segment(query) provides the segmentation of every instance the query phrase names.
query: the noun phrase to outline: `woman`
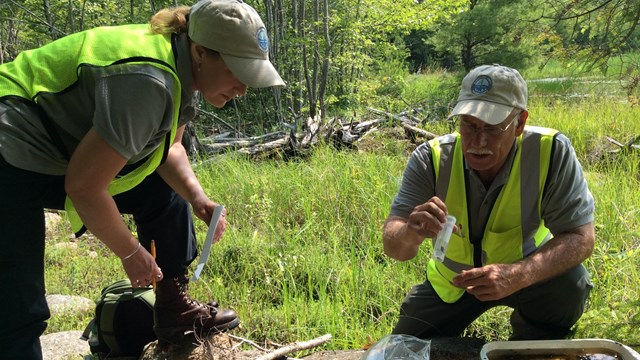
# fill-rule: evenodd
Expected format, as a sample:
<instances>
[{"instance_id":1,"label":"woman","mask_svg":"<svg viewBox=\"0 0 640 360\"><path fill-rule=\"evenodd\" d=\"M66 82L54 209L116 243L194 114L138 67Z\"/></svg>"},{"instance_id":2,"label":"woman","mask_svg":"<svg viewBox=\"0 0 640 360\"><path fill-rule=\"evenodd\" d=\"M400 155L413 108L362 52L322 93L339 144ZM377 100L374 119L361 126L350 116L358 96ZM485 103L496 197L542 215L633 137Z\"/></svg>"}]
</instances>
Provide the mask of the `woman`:
<instances>
[{"instance_id":1,"label":"woman","mask_svg":"<svg viewBox=\"0 0 640 360\"><path fill-rule=\"evenodd\" d=\"M0 279L8 294L0 298L0 347L5 358L42 359L39 340L49 316L44 287L44 208L66 209L77 236L87 228L121 259L125 271L134 286L147 286L156 279L155 331L161 341L171 342L183 336L185 330L222 331L236 327L239 322L234 311L217 308L216 304L200 304L187 294L187 268L197 254L192 212L208 224L217 204L207 197L195 176L180 141L186 123L194 118L194 96L197 91L212 105L220 107L236 96L245 94L247 87L285 86L283 81L268 59L268 39L264 25L254 9L238 0L202 0L193 6L162 10L152 18L151 25L132 25L98 28L67 36L37 49L23 52L12 62L0 65L0 223ZM133 235L122 220L121 213L131 213L136 221L138 238ZM222 216L213 240L219 241L226 227ZM158 251L156 260L148 251L152 239Z\"/></svg>"}]
</instances>

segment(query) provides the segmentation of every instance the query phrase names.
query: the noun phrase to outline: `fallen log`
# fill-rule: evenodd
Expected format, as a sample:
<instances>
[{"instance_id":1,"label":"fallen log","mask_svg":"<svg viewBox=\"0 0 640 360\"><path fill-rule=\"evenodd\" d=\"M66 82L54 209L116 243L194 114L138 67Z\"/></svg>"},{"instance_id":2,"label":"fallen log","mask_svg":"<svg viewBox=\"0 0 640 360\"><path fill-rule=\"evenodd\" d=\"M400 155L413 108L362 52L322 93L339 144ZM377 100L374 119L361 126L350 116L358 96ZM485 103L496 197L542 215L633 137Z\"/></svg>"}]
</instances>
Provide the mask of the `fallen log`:
<instances>
[{"instance_id":1,"label":"fallen log","mask_svg":"<svg viewBox=\"0 0 640 360\"><path fill-rule=\"evenodd\" d=\"M416 138L419 137L423 138L426 140L430 140L438 136L438 135L405 123L402 123L402 126L405 131L406 134L408 135L412 142L416 142Z\"/></svg>"},{"instance_id":2,"label":"fallen log","mask_svg":"<svg viewBox=\"0 0 640 360\"><path fill-rule=\"evenodd\" d=\"M267 152L273 152L274 150L282 148L285 145L289 143L289 136L287 135L281 139L276 140L262 144L257 144L248 148L242 148L237 151L242 154L254 155L261 154Z\"/></svg>"}]
</instances>

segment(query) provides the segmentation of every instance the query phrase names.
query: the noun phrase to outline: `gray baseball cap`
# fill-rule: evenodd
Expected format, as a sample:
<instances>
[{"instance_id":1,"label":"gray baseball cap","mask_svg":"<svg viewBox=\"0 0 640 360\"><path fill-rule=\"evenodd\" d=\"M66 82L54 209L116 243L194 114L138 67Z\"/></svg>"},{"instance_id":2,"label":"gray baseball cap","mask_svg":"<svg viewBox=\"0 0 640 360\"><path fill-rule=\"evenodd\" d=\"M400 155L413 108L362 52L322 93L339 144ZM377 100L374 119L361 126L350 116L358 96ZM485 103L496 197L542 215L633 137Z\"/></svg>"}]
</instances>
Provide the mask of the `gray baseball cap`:
<instances>
[{"instance_id":1,"label":"gray baseball cap","mask_svg":"<svg viewBox=\"0 0 640 360\"><path fill-rule=\"evenodd\" d=\"M463 80L457 103L448 118L458 115L471 115L490 125L497 125L504 121L515 108L527 110L528 90L526 82L517 70L505 66L495 65L484 65L477 67L468 73Z\"/></svg>"},{"instance_id":2,"label":"gray baseball cap","mask_svg":"<svg viewBox=\"0 0 640 360\"><path fill-rule=\"evenodd\" d=\"M269 41L266 29L259 15L254 8L240 0L201 0L190 8L188 27L188 36L195 42L205 47L220 53L226 65L237 78L247 86L257 88L286 85L272 64L269 60Z\"/></svg>"}]
</instances>

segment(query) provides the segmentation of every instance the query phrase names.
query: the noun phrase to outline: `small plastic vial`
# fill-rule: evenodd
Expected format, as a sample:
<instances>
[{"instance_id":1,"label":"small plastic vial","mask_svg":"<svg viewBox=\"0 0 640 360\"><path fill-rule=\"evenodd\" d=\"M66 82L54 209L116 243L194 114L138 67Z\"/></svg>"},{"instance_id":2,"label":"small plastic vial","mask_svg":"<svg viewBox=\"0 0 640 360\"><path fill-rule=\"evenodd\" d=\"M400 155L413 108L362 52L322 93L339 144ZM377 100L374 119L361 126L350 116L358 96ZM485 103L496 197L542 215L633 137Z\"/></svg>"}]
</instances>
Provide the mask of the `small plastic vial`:
<instances>
[{"instance_id":1,"label":"small plastic vial","mask_svg":"<svg viewBox=\"0 0 640 360\"><path fill-rule=\"evenodd\" d=\"M446 222L443 226L443 228L438 234L435 241L434 247L434 251L433 255L434 259L442 263L444 260L450 237L452 233L456 220L455 216L448 215L446 218Z\"/></svg>"}]
</instances>

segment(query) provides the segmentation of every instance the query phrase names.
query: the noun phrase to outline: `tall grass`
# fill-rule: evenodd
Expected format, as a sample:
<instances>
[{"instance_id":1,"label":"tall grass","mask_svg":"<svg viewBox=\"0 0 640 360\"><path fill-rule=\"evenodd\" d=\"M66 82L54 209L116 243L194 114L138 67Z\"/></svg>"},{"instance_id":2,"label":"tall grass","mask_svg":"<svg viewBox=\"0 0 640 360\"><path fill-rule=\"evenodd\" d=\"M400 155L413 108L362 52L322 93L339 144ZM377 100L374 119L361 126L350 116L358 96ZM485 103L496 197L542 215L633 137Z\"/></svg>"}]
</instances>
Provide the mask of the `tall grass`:
<instances>
[{"instance_id":1,"label":"tall grass","mask_svg":"<svg viewBox=\"0 0 640 360\"><path fill-rule=\"evenodd\" d=\"M194 297L205 300L211 296L239 313L243 324L234 334L260 342L268 340L283 343L312 338L330 332L334 339L326 346L336 349L358 348L389 333L396 321L400 303L411 286L425 280L426 265L431 249L426 244L415 259L405 262L392 261L382 253L381 228L399 183L408 154L399 146L381 146L374 152L340 151L321 145L308 159L293 161L255 161L236 155L226 155L196 162L195 169L203 186L211 197L227 207L229 225L222 241L216 244L200 281L190 284ZM640 134L640 110L623 103L594 97L565 101L532 93L529 124L558 128L570 137L581 161L596 203L597 244L593 255L586 263L595 284L586 313L575 329L574 338L603 337L638 346L640 342L640 226L639 159L637 152L610 154L615 147L604 137L609 136L623 143ZM48 293L74 294L96 299L102 287L125 276L118 261L100 242L87 236L75 241L77 248L62 246L71 242L62 226L49 236L46 257ZM481 317L466 332L490 340L502 340L509 337L508 308L496 308ZM48 332L82 328L91 315L71 317L53 317ZM198 240L202 243L207 225L197 221ZM382 139L381 144L394 143L393 139Z\"/></svg>"},{"instance_id":2,"label":"tall grass","mask_svg":"<svg viewBox=\"0 0 640 360\"><path fill-rule=\"evenodd\" d=\"M625 144L640 135L640 109L621 102L596 100L552 103L536 102L531 111L534 115L529 123L560 129L572 139L576 152L581 160L596 203L595 221L597 240L594 254L585 263L591 273L595 288L590 297L589 309L577 327L576 336L610 338L640 347L640 248L640 149L625 147L623 151L606 138L611 138Z\"/></svg>"}]
</instances>

